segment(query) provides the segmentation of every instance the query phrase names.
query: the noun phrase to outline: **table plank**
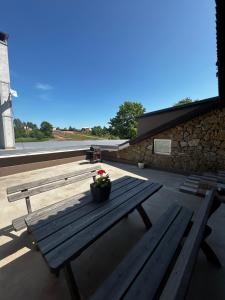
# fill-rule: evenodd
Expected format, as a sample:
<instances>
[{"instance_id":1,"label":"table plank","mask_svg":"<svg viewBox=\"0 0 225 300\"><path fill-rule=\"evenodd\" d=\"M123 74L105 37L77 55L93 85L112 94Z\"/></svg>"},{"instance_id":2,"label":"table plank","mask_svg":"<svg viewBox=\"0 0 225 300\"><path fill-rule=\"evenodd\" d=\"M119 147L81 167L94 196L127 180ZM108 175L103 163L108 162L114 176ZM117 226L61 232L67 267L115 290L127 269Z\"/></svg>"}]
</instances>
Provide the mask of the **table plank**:
<instances>
[{"instance_id":1,"label":"table plank","mask_svg":"<svg viewBox=\"0 0 225 300\"><path fill-rule=\"evenodd\" d=\"M66 200L60 205L56 203L54 206L46 207L44 211L30 214L25 218L25 221L30 230L33 231L54 221L58 218L62 217L68 213L67 208L68 208L70 212L79 209L87 204L92 201L92 200L90 196L90 191L87 192L82 194L76 195ZM136 178L127 176L120 179L116 179L118 180L113 181L112 187L112 191L115 191L119 189L130 182L132 182L137 179Z\"/></svg>"},{"instance_id":2,"label":"table plank","mask_svg":"<svg viewBox=\"0 0 225 300\"><path fill-rule=\"evenodd\" d=\"M81 222L80 220L82 217L90 221L91 217L97 215L101 209L107 209L116 205L120 199L118 201L118 197L132 190L127 197L135 192L134 189L144 182L140 179L136 179L127 183L123 186L111 193L110 199L106 201L101 203L97 203L93 201L91 201L84 206L80 207L81 208L75 210L69 209L66 214L63 215L60 219L54 220L47 226L43 226L40 228L33 230L34 239L39 242L50 235L52 235L52 239L57 238L57 234L63 236L65 231L68 236L70 229L70 232L75 222L77 224Z\"/></svg>"},{"instance_id":3,"label":"table plank","mask_svg":"<svg viewBox=\"0 0 225 300\"><path fill-rule=\"evenodd\" d=\"M123 194L119 197L113 200L100 203L93 202L79 210L79 214L76 215L76 219L73 215L69 216L69 220L65 220L70 224L61 228L57 229L57 228L62 226L61 222L57 222L56 224L51 224L52 226L48 226L49 230L47 231L47 228L43 228L43 230L41 233L36 231L34 233L35 239L41 239L41 237L46 236L47 232L55 230L57 231L43 239L38 241L39 247L43 254L56 247L73 236L80 231L86 229L84 228L88 226L95 222L102 217L112 211L135 195L142 191L149 186L149 183L138 180L132 184L133 189L129 190L129 186L126 186Z\"/></svg>"},{"instance_id":4,"label":"table plank","mask_svg":"<svg viewBox=\"0 0 225 300\"><path fill-rule=\"evenodd\" d=\"M51 251L45 254L44 257L47 263L52 270L56 270L71 259L76 257L99 237L103 234L119 221L126 215L135 209L139 205L149 198L152 195L159 190L162 186L161 184L153 183L149 184L149 186L129 199L129 201L126 201L99 219L95 222L86 227L75 235L70 238L59 245Z\"/></svg>"}]
</instances>

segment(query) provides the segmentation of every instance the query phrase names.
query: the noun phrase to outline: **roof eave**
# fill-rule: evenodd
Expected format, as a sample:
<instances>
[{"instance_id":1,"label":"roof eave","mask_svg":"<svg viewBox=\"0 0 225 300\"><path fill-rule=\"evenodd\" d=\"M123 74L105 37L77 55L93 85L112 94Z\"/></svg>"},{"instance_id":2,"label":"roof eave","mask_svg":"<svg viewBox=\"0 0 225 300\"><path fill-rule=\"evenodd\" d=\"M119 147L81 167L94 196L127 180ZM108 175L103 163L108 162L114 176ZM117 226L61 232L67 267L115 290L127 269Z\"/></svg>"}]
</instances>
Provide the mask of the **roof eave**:
<instances>
[{"instance_id":1,"label":"roof eave","mask_svg":"<svg viewBox=\"0 0 225 300\"><path fill-rule=\"evenodd\" d=\"M147 138L149 138L157 134L176 126L181 124L192 119L208 112L211 110L225 106L224 103L223 103L216 101L213 103L211 103L206 106L206 105L190 112L182 116L172 120L160 126L155 128L144 134L139 136L134 139L130 140L130 145L135 144L142 141Z\"/></svg>"}]
</instances>

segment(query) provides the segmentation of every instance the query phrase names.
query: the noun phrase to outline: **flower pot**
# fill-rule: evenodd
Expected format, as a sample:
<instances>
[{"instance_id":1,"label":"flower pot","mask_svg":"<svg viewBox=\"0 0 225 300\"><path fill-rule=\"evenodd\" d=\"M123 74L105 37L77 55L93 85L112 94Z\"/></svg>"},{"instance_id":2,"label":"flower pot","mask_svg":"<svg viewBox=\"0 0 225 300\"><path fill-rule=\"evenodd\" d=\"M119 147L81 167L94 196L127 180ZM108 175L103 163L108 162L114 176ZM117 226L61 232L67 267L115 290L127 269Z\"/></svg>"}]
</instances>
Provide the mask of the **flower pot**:
<instances>
[{"instance_id":1,"label":"flower pot","mask_svg":"<svg viewBox=\"0 0 225 300\"><path fill-rule=\"evenodd\" d=\"M145 164L142 162L138 162L138 167L141 169L143 169Z\"/></svg>"},{"instance_id":2,"label":"flower pot","mask_svg":"<svg viewBox=\"0 0 225 300\"><path fill-rule=\"evenodd\" d=\"M107 186L101 187L95 185L95 183L90 184L90 186L92 197L94 201L101 202L107 200L109 198L111 190L111 181Z\"/></svg>"}]
</instances>

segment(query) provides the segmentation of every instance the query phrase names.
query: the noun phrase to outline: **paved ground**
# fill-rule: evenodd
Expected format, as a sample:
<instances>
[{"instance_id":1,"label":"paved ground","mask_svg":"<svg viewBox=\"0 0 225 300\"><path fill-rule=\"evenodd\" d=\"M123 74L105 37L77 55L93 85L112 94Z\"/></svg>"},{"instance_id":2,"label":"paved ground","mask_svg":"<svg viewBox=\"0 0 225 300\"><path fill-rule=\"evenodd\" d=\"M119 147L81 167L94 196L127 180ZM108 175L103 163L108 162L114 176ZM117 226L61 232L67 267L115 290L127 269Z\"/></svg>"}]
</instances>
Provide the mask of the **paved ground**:
<instances>
[{"instance_id":1,"label":"paved ground","mask_svg":"<svg viewBox=\"0 0 225 300\"><path fill-rule=\"evenodd\" d=\"M86 140L84 141L52 141L36 142L32 142L16 143L16 149L12 150L4 150L0 149L0 158L3 157L10 156L23 155L27 155L37 153L56 152L63 151L67 151L79 149L79 150L84 149L88 149L92 145L100 145L108 147L111 146L117 146L127 141L128 140Z\"/></svg>"},{"instance_id":2,"label":"paved ground","mask_svg":"<svg viewBox=\"0 0 225 300\"><path fill-rule=\"evenodd\" d=\"M62 273L59 278L55 278L49 271L39 252L36 251L32 242L32 237L25 232L14 233L10 225L12 219L26 213L24 201L17 201L20 203L7 203L5 188L9 186L72 171L79 168L86 168L85 164L77 162L8 176L0 178L0 252L0 291L1 299L8 300L15 299L19 300L30 299L34 300L69 299L68 291ZM112 271L129 250L146 231L138 215L135 211L128 219L123 220L108 233L98 240L73 263L73 270L84 299L88 299L101 283ZM223 205L210 220L210 224L213 229L213 233L208 240L220 259L224 267L218 270L207 262L200 251L188 298L189 300L210 299L216 300L225 299L225 225L225 206ZM176 174L148 169L141 170L134 166L116 163L102 165L110 174L112 179L127 175L144 178L163 183L164 187L147 202L145 206L151 219L154 223L170 204L175 201L196 210L203 199L179 192L178 188L185 176ZM90 180L86 180L81 183L71 185L33 197L32 205L35 209L69 196L87 190Z\"/></svg>"}]
</instances>

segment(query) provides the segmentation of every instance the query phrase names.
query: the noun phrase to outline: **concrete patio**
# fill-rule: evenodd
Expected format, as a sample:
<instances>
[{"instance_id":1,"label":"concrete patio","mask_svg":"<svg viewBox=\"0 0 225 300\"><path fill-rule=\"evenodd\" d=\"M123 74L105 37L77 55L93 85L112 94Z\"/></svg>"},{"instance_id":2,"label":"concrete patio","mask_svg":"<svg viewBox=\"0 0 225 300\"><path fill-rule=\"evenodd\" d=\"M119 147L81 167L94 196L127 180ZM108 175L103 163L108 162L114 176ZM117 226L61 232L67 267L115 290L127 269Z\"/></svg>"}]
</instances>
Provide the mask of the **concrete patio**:
<instances>
[{"instance_id":1,"label":"concrete patio","mask_svg":"<svg viewBox=\"0 0 225 300\"><path fill-rule=\"evenodd\" d=\"M32 236L23 231L17 233L12 230L11 223L13 219L26 213L25 201L23 200L12 203L8 203L6 196L6 188L18 184L49 177L84 168L90 166L81 161L3 177L0 178L0 289L1 299L7 300L16 299L20 300L25 299L69 299L69 295L63 274L58 278L51 274L41 255L35 248L32 242ZM88 299L102 282L113 270L126 254L145 232L145 228L138 214L134 212L128 218L123 220L91 246L72 264L74 273L83 298ZM111 180L127 175L135 177L144 178L163 184L163 188L144 204L153 224L158 218L173 202L177 202L192 209L197 210L202 200L200 197L182 193L178 191L179 185L184 181L185 176L178 174L148 169L139 169L135 166L108 162L101 165L110 174ZM189 291L188 299L225 299L225 223L225 205L222 205L209 221L213 232L207 240L218 256L223 266L220 270L216 268L207 262L204 256L200 251ZM90 179L78 183L69 185L31 198L32 206L34 210L71 196L89 190Z\"/></svg>"}]
</instances>

